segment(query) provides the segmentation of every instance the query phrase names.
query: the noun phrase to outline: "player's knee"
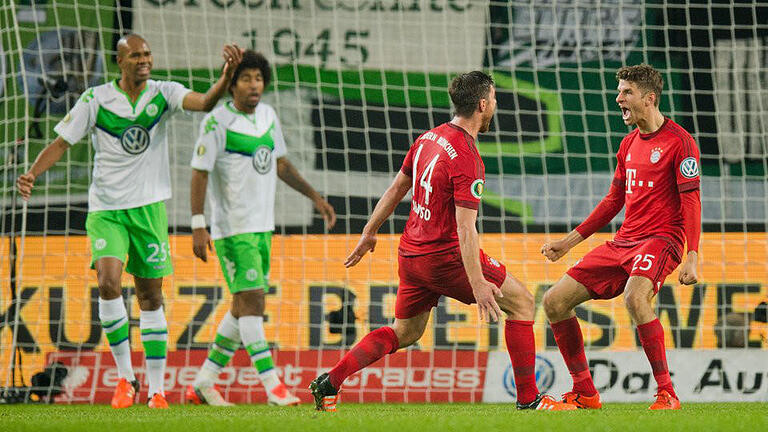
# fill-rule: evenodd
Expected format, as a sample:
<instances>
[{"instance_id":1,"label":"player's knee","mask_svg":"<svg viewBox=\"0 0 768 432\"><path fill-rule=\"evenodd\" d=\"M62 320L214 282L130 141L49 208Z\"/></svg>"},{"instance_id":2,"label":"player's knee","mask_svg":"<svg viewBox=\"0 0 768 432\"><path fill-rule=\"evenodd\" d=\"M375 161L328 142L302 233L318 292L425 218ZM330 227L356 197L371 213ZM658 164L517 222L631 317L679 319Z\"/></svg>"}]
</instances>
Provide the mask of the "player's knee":
<instances>
[{"instance_id":1,"label":"player's knee","mask_svg":"<svg viewBox=\"0 0 768 432\"><path fill-rule=\"evenodd\" d=\"M263 290L259 289L260 290L254 290L239 292L233 295L232 310L233 316L237 317L244 316L263 316L265 307L265 295Z\"/></svg>"},{"instance_id":2,"label":"player's knee","mask_svg":"<svg viewBox=\"0 0 768 432\"><path fill-rule=\"evenodd\" d=\"M627 292L624 296L624 302L627 309L631 316L635 316L639 313L650 307L650 303L644 296L634 292Z\"/></svg>"},{"instance_id":3,"label":"player's knee","mask_svg":"<svg viewBox=\"0 0 768 432\"><path fill-rule=\"evenodd\" d=\"M533 311L535 308L535 298L531 292L524 288L520 292L519 296L520 302L520 308L526 311Z\"/></svg>"},{"instance_id":4,"label":"player's knee","mask_svg":"<svg viewBox=\"0 0 768 432\"><path fill-rule=\"evenodd\" d=\"M419 331L418 329L400 326L394 326L393 329L398 339L399 347L404 348L413 344L418 341L423 333L423 330Z\"/></svg>"},{"instance_id":5,"label":"player's knee","mask_svg":"<svg viewBox=\"0 0 768 432\"><path fill-rule=\"evenodd\" d=\"M163 296L161 290L153 290L140 294L139 295L137 291L137 298L140 310L145 311L153 311L159 309L163 304Z\"/></svg>"},{"instance_id":6,"label":"player's knee","mask_svg":"<svg viewBox=\"0 0 768 432\"><path fill-rule=\"evenodd\" d=\"M503 311L510 315L522 316L526 316L532 315L535 308L535 298L523 284L514 279L508 278L502 288L503 297L496 300Z\"/></svg>"},{"instance_id":7,"label":"player's knee","mask_svg":"<svg viewBox=\"0 0 768 432\"><path fill-rule=\"evenodd\" d=\"M557 296L556 292L551 289L546 291L543 297L542 302L543 307L547 316L551 320L560 318L568 313L568 308L566 304Z\"/></svg>"},{"instance_id":8,"label":"player's knee","mask_svg":"<svg viewBox=\"0 0 768 432\"><path fill-rule=\"evenodd\" d=\"M119 277L116 278L112 277L103 276L99 275L98 280L99 294L101 298L107 300L111 300L122 296L122 285Z\"/></svg>"}]
</instances>

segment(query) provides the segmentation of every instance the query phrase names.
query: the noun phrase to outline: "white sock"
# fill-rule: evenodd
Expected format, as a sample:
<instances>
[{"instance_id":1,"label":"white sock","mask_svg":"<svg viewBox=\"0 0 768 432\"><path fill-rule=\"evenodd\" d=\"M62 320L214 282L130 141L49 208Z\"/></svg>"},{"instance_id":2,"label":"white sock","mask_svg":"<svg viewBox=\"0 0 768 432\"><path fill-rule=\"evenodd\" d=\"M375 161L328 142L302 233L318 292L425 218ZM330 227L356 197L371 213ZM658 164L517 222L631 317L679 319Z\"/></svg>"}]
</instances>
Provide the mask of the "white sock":
<instances>
[{"instance_id":1,"label":"white sock","mask_svg":"<svg viewBox=\"0 0 768 432\"><path fill-rule=\"evenodd\" d=\"M149 399L156 393L164 394L164 375L166 363L167 343L168 336L167 327L167 323L162 305L159 309L152 311L140 311L140 324L142 344L144 345L146 366L146 375L149 387L148 394Z\"/></svg>"},{"instance_id":2,"label":"white sock","mask_svg":"<svg viewBox=\"0 0 768 432\"><path fill-rule=\"evenodd\" d=\"M263 325L263 317L259 316L240 316L239 321L240 333L242 340L251 359L253 366L258 370L260 378L266 390L270 392L281 383L277 375L269 348L265 336Z\"/></svg>"},{"instance_id":3,"label":"white sock","mask_svg":"<svg viewBox=\"0 0 768 432\"><path fill-rule=\"evenodd\" d=\"M119 377L131 381L135 380L135 377L131 361L131 352L129 336L130 328L126 309L122 296L112 300L98 299L99 309L99 318L109 343L111 351L117 367Z\"/></svg>"},{"instance_id":4,"label":"white sock","mask_svg":"<svg viewBox=\"0 0 768 432\"><path fill-rule=\"evenodd\" d=\"M228 311L218 326L214 343L210 347L207 357L197 375L194 385L196 387L210 387L214 385L223 367L225 367L240 345L241 339L238 320Z\"/></svg>"}]
</instances>

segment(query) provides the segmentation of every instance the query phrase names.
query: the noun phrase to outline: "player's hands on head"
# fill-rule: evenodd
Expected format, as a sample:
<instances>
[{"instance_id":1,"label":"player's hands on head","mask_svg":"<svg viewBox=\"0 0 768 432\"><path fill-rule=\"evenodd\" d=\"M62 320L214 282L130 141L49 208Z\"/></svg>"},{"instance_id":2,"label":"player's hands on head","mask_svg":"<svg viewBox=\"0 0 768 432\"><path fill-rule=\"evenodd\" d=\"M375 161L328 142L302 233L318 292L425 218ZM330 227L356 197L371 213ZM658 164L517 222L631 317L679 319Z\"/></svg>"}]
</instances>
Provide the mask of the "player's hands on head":
<instances>
[{"instance_id":1,"label":"player's hands on head","mask_svg":"<svg viewBox=\"0 0 768 432\"><path fill-rule=\"evenodd\" d=\"M363 233L356 247L355 248L346 259L344 263L345 267L349 268L357 264L368 251L373 252L375 248L377 242L377 238L375 234L367 234Z\"/></svg>"},{"instance_id":2,"label":"player's hands on head","mask_svg":"<svg viewBox=\"0 0 768 432\"><path fill-rule=\"evenodd\" d=\"M204 262L207 262L207 251L213 251L212 241L209 232L204 228L193 229L193 249L194 255L200 259Z\"/></svg>"},{"instance_id":3,"label":"player's hands on head","mask_svg":"<svg viewBox=\"0 0 768 432\"><path fill-rule=\"evenodd\" d=\"M697 254L694 252L689 253L678 274L678 279L681 284L686 285L690 285L694 284L698 282L697 267Z\"/></svg>"},{"instance_id":4,"label":"player's hands on head","mask_svg":"<svg viewBox=\"0 0 768 432\"><path fill-rule=\"evenodd\" d=\"M224 75L231 79L233 75L235 70L242 60L244 50L234 43L224 46L222 54L225 61L223 72Z\"/></svg>"},{"instance_id":5,"label":"player's hands on head","mask_svg":"<svg viewBox=\"0 0 768 432\"><path fill-rule=\"evenodd\" d=\"M17 179L17 190L24 200L29 199L36 177L30 172L23 174Z\"/></svg>"},{"instance_id":6,"label":"player's hands on head","mask_svg":"<svg viewBox=\"0 0 768 432\"><path fill-rule=\"evenodd\" d=\"M320 198L314 201L314 206L317 211L322 215L325 221L327 229L330 230L335 226L336 220L336 214L334 209L324 198Z\"/></svg>"},{"instance_id":7,"label":"player's hands on head","mask_svg":"<svg viewBox=\"0 0 768 432\"><path fill-rule=\"evenodd\" d=\"M479 314L481 321L492 322L497 322L503 317L502 312L494 297L503 297L501 289L494 284L483 278L471 284L473 292L477 305Z\"/></svg>"},{"instance_id":8,"label":"player's hands on head","mask_svg":"<svg viewBox=\"0 0 768 432\"><path fill-rule=\"evenodd\" d=\"M548 259L553 262L558 260L567 253L570 249L567 244L564 240L559 240L544 244L541 249L541 253Z\"/></svg>"}]
</instances>

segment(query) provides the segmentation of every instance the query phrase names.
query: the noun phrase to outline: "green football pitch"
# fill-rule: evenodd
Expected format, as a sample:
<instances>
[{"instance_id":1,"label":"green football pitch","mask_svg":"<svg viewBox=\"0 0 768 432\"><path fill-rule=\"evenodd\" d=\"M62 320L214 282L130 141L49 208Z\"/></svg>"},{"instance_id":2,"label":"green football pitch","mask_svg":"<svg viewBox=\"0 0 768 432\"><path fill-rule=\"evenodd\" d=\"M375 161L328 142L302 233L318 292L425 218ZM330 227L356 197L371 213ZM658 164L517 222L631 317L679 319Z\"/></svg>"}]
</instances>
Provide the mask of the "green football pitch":
<instances>
[{"instance_id":1,"label":"green football pitch","mask_svg":"<svg viewBox=\"0 0 768 432\"><path fill-rule=\"evenodd\" d=\"M480 431L571 431L575 432L614 431L622 432L639 431L768 431L768 403L688 403L683 406L683 410L674 412L649 412L646 404L607 404L599 411L553 412L516 411L513 405L489 404L340 404L337 413L317 413L308 405L280 408L258 405L221 408L172 405L169 411L156 411L140 406L122 410L114 410L106 406L84 406L0 405L0 431L76 431L80 432L139 431L166 432L223 431L231 432L262 431L282 432L287 431L379 431L394 432L417 431L463 432Z\"/></svg>"}]
</instances>

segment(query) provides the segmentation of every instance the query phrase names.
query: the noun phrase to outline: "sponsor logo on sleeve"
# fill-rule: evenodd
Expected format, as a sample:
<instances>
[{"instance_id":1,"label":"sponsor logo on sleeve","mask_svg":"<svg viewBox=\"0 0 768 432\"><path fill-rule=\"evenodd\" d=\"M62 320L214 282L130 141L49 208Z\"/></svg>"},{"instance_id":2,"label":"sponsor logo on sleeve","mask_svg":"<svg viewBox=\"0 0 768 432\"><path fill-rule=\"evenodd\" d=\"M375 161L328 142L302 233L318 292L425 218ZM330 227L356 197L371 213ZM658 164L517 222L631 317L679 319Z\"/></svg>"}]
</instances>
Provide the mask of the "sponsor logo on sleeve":
<instances>
[{"instance_id":1,"label":"sponsor logo on sleeve","mask_svg":"<svg viewBox=\"0 0 768 432\"><path fill-rule=\"evenodd\" d=\"M471 185L471 192L474 197L478 199L482 197L484 190L484 180L480 179L476 179Z\"/></svg>"},{"instance_id":2,"label":"sponsor logo on sleeve","mask_svg":"<svg viewBox=\"0 0 768 432\"><path fill-rule=\"evenodd\" d=\"M680 171L683 177L690 179L695 178L699 176L699 170L697 160L693 157L688 157L681 162L680 167Z\"/></svg>"},{"instance_id":3,"label":"sponsor logo on sleeve","mask_svg":"<svg viewBox=\"0 0 768 432\"><path fill-rule=\"evenodd\" d=\"M206 147L204 145L200 144L201 145L198 145L196 152L197 156L201 157L205 155L206 151Z\"/></svg>"},{"instance_id":4,"label":"sponsor logo on sleeve","mask_svg":"<svg viewBox=\"0 0 768 432\"><path fill-rule=\"evenodd\" d=\"M204 133L206 134L214 130L218 124L217 119L216 121L215 117L211 116L212 117L209 117L205 125L204 129Z\"/></svg>"}]
</instances>

